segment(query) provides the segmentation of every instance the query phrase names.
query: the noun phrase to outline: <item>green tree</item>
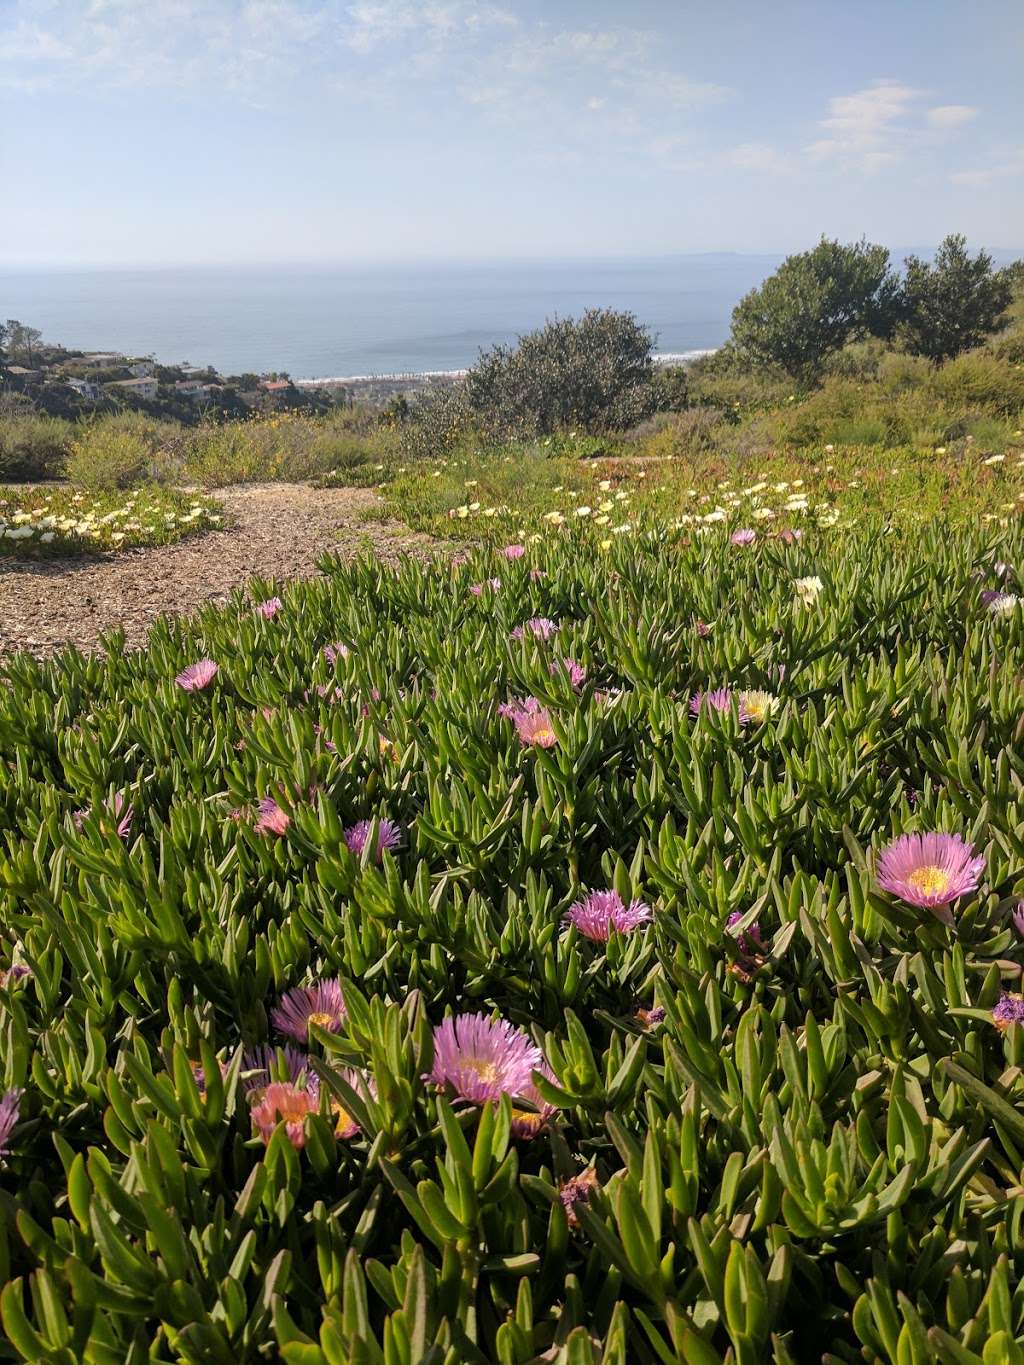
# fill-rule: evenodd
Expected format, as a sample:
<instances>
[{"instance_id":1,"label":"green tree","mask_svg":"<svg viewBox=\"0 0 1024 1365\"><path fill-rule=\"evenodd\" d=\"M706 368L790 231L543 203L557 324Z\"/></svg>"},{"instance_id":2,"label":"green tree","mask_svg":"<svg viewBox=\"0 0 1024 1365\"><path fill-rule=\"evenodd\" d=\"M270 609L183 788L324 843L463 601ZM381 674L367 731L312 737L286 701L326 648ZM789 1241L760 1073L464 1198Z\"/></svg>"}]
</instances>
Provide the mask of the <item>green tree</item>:
<instances>
[{"instance_id":1,"label":"green tree","mask_svg":"<svg viewBox=\"0 0 1024 1365\"><path fill-rule=\"evenodd\" d=\"M632 425L655 412L660 396L653 382L652 336L632 314L605 309L591 309L579 319L555 320L520 338L517 347L498 346L483 354L467 375L466 390L470 408L488 432L502 436L529 436L546 434L568 426L588 431L618 430Z\"/></svg>"},{"instance_id":2,"label":"green tree","mask_svg":"<svg viewBox=\"0 0 1024 1365\"><path fill-rule=\"evenodd\" d=\"M742 299L732 314L732 342L743 357L757 364L778 367L803 380L816 379L827 357L851 340L868 334L887 335L895 324L900 285L890 268L887 248L865 242L843 244L823 238L813 250L789 256L776 272Z\"/></svg>"},{"instance_id":3,"label":"green tree","mask_svg":"<svg viewBox=\"0 0 1024 1365\"><path fill-rule=\"evenodd\" d=\"M8 319L4 328L5 336L4 344L11 363L18 363L30 368L34 357L34 348L38 346L42 338L42 334L40 330L28 326L15 319Z\"/></svg>"},{"instance_id":4,"label":"green tree","mask_svg":"<svg viewBox=\"0 0 1024 1365\"><path fill-rule=\"evenodd\" d=\"M898 335L910 352L940 363L978 345L998 329L1012 301L1015 276L1013 269L995 271L991 255L981 250L973 259L968 253L965 236L952 233L944 239L931 264L913 256L907 257L901 302L901 319Z\"/></svg>"}]
</instances>

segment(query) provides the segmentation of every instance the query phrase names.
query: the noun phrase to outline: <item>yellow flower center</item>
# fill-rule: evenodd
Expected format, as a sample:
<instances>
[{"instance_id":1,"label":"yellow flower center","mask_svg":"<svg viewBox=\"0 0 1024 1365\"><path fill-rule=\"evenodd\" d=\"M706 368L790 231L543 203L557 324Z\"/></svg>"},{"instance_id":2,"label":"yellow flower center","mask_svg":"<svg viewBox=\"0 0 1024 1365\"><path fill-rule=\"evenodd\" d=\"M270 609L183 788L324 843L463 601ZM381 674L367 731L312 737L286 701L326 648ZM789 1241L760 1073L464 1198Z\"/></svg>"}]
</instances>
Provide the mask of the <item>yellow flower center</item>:
<instances>
[{"instance_id":1,"label":"yellow flower center","mask_svg":"<svg viewBox=\"0 0 1024 1365\"><path fill-rule=\"evenodd\" d=\"M332 1031L333 1027L333 1017L329 1014L322 1012L312 1014L308 1017L307 1026L309 1027L314 1025L328 1031Z\"/></svg>"},{"instance_id":2,"label":"yellow flower center","mask_svg":"<svg viewBox=\"0 0 1024 1365\"><path fill-rule=\"evenodd\" d=\"M489 1083L496 1082L499 1078L498 1066L492 1061L479 1058L467 1058L465 1064L482 1080Z\"/></svg>"},{"instance_id":3,"label":"yellow flower center","mask_svg":"<svg viewBox=\"0 0 1024 1365\"><path fill-rule=\"evenodd\" d=\"M534 733L534 738L535 742L553 740L555 736L553 729L547 727L537 729Z\"/></svg>"},{"instance_id":4,"label":"yellow flower center","mask_svg":"<svg viewBox=\"0 0 1024 1365\"><path fill-rule=\"evenodd\" d=\"M943 894L948 890L951 880L949 874L939 867L932 865L916 868L907 878L908 884L915 890L925 895L933 896Z\"/></svg>"}]
</instances>

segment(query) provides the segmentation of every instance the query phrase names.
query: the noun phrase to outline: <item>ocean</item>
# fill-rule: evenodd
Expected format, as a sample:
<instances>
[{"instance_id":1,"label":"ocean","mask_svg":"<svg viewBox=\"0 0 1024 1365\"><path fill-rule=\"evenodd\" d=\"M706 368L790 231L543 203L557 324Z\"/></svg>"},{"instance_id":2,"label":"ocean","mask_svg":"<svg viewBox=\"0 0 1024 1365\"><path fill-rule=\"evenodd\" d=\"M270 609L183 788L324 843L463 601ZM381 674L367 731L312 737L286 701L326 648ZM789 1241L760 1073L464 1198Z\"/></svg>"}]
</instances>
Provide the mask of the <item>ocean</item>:
<instances>
[{"instance_id":1,"label":"ocean","mask_svg":"<svg viewBox=\"0 0 1024 1365\"><path fill-rule=\"evenodd\" d=\"M222 373L282 371L299 380L460 370L473 363L482 348L509 342L555 316L574 316L593 306L630 310L654 332L658 354L680 356L715 348L728 337L731 310L742 296L775 269L781 257L712 254L645 260L511 262L490 264L348 267L319 266L183 267L156 269L0 269L0 318L16 318L41 330L45 340L78 349L114 350L133 355L153 355L163 363L212 364Z\"/></svg>"}]
</instances>

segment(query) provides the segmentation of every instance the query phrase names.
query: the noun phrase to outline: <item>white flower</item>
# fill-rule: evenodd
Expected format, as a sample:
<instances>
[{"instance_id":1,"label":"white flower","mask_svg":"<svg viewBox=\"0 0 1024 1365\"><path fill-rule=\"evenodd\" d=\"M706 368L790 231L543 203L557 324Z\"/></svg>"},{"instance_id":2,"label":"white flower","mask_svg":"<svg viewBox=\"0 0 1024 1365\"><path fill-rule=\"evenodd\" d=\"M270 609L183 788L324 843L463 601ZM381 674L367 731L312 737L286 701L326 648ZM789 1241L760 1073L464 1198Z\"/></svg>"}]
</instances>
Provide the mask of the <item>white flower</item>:
<instances>
[{"instance_id":1,"label":"white flower","mask_svg":"<svg viewBox=\"0 0 1024 1365\"><path fill-rule=\"evenodd\" d=\"M1002 617L1011 615L1017 608L1021 600L1016 594L1000 593L986 604L988 611L994 616Z\"/></svg>"},{"instance_id":2,"label":"white flower","mask_svg":"<svg viewBox=\"0 0 1024 1365\"><path fill-rule=\"evenodd\" d=\"M795 579L794 586L797 594L804 603L809 605L815 601L822 591L824 586L820 577L813 576Z\"/></svg>"},{"instance_id":3,"label":"white flower","mask_svg":"<svg viewBox=\"0 0 1024 1365\"><path fill-rule=\"evenodd\" d=\"M983 463L987 466L993 466L1002 463L1005 459L1005 454L997 454L987 458Z\"/></svg>"},{"instance_id":4,"label":"white flower","mask_svg":"<svg viewBox=\"0 0 1024 1365\"><path fill-rule=\"evenodd\" d=\"M590 515L592 510L590 507L585 505L575 509L575 515L581 519Z\"/></svg>"},{"instance_id":5,"label":"white flower","mask_svg":"<svg viewBox=\"0 0 1024 1365\"><path fill-rule=\"evenodd\" d=\"M754 520L765 520L772 519L775 515L772 509L765 507L759 507L752 513Z\"/></svg>"}]
</instances>

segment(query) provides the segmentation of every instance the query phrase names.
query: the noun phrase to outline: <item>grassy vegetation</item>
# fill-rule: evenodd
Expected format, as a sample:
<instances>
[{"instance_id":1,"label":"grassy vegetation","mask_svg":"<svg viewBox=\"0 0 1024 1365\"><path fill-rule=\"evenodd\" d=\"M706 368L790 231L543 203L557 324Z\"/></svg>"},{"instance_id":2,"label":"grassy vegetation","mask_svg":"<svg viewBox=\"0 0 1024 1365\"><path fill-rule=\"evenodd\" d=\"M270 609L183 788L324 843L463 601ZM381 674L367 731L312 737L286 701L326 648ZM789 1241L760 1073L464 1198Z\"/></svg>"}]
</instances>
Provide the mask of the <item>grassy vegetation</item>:
<instances>
[{"instance_id":1,"label":"grassy vegetation","mask_svg":"<svg viewBox=\"0 0 1024 1365\"><path fill-rule=\"evenodd\" d=\"M88 494L63 486L42 486L29 489L0 486L0 556L25 558L56 557L168 544L222 523L220 509L208 499L150 486L131 493Z\"/></svg>"}]
</instances>

